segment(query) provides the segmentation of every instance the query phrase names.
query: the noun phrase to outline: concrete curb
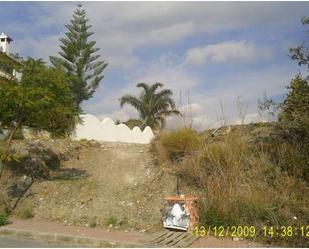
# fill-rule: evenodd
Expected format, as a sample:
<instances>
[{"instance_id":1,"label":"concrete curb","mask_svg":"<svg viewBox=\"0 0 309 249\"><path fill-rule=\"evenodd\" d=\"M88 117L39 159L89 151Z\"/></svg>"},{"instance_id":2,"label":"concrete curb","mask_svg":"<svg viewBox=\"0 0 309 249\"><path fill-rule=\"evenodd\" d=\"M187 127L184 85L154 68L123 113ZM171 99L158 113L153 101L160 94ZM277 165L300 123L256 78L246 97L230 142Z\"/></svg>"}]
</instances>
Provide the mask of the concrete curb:
<instances>
[{"instance_id":1,"label":"concrete curb","mask_svg":"<svg viewBox=\"0 0 309 249\"><path fill-rule=\"evenodd\" d=\"M37 240L45 242L52 244L65 244L73 246L83 247L108 247L113 248L134 247L132 248L149 247L142 244L134 243L130 243L118 241L114 241L89 237L74 236L70 235L66 235L54 233L47 233L35 231L19 229L9 228L4 227L0 229L0 236L20 238L27 239Z\"/></svg>"}]
</instances>

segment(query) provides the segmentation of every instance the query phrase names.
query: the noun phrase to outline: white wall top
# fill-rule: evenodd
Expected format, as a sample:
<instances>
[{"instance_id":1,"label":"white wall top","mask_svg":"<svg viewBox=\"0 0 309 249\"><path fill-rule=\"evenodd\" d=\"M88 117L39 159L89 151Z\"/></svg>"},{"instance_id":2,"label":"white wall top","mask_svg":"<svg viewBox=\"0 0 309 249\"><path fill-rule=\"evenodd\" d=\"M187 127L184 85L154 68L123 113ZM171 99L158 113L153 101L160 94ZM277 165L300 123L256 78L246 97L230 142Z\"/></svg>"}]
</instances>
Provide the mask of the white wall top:
<instances>
[{"instance_id":1,"label":"white wall top","mask_svg":"<svg viewBox=\"0 0 309 249\"><path fill-rule=\"evenodd\" d=\"M93 139L98 141L115 142L137 143L146 144L150 143L151 139L154 138L154 135L151 128L147 126L142 133L140 128L136 126L132 130L124 124L115 125L114 121L109 118L105 118L101 121L93 115L89 114L84 114L86 115L81 115L81 119L83 120L83 124L78 124L72 137L77 140L84 139Z\"/></svg>"}]
</instances>

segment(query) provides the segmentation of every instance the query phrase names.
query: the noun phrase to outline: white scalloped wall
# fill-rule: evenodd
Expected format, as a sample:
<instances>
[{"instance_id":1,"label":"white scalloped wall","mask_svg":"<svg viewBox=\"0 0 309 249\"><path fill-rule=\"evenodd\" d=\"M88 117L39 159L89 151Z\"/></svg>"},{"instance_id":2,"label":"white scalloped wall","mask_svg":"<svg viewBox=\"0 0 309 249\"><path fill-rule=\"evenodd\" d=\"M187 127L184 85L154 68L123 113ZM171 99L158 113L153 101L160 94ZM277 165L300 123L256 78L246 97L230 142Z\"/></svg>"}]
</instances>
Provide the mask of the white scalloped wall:
<instances>
[{"instance_id":1,"label":"white scalloped wall","mask_svg":"<svg viewBox=\"0 0 309 249\"><path fill-rule=\"evenodd\" d=\"M83 122L82 124L78 124L75 130L73 138L77 140L84 139L93 139L98 141L115 142L138 143L144 144L148 144L154 136L152 130L148 125L143 131L138 127L134 127L132 130L124 124L115 125L113 120L109 118L106 118L102 121L90 114L81 115Z\"/></svg>"}]
</instances>

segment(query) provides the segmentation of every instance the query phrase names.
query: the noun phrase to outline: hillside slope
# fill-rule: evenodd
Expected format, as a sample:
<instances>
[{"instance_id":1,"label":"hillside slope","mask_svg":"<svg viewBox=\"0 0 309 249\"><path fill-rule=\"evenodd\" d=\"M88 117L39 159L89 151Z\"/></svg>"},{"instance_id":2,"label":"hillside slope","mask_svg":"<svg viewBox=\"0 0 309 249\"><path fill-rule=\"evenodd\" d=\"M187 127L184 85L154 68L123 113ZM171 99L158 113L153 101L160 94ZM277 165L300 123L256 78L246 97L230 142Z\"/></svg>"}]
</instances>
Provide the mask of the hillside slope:
<instances>
[{"instance_id":1,"label":"hillside slope","mask_svg":"<svg viewBox=\"0 0 309 249\"><path fill-rule=\"evenodd\" d=\"M115 227L120 226L130 229L154 229L161 226L161 215L160 210L164 204L161 198L170 194L175 194L176 188L176 178L172 174L164 173L160 167L154 165L149 149L149 145L106 143L93 147L83 147L79 153L79 159L71 159L63 163L62 167L50 180L38 182L34 184L28 197L24 199L19 208L31 207L34 212L35 218L59 221L65 224L70 224L90 226L105 226L111 224Z\"/></svg>"}]
</instances>

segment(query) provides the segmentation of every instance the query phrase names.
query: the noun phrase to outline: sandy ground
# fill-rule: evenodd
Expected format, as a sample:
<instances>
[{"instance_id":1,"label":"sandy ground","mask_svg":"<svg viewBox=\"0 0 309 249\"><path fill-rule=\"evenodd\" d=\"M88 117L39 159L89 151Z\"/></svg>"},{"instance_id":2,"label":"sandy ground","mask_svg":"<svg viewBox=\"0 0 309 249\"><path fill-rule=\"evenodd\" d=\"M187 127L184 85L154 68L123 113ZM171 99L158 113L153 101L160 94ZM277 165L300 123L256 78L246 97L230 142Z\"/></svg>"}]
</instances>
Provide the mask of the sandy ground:
<instances>
[{"instance_id":1,"label":"sandy ground","mask_svg":"<svg viewBox=\"0 0 309 249\"><path fill-rule=\"evenodd\" d=\"M35 217L30 220L16 220L9 226L21 229L29 229L47 232L53 232L71 235L85 236L132 242L146 241L155 232L162 230L162 222L160 209L164 206L163 197L176 194L176 176L163 170L158 166L154 164L149 145L145 145L118 143L104 143L94 146L80 148L78 156L62 163L60 170L54 174L50 180L46 180L35 183L25 199L21 202L17 211L29 208L33 210ZM248 241L234 241L230 239L220 239L211 237L201 238L193 243L191 247L259 247L259 244ZM181 183L180 188L183 193L194 195L193 190Z\"/></svg>"},{"instance_id":2,"label":"sandy ground","mask_svg":"<svg viewBox=\"0 0 309 249\"><path fill-rule=\"evenodd\" d=\"M51 180L38 182L33 185L31 192L20 206L20 208L27 206L33 206L36 219L46 219L52 221L58 221L68 225L80 225L89 226L94 223L98 226L105 226L114 221L113 227L120 227L125 229L146 230L152 230L161 226L161 215L160 210L163 206L163 197L171 194L175 194L176 190L176 177L170 174L162 173L161 168L153 164L151 155L149 151L149 145L145 145L117 143L106 143L97 147L85 148L80 151L79 159L73 159L63 163L60 171Z\"/></svg>"}]
</instances>

